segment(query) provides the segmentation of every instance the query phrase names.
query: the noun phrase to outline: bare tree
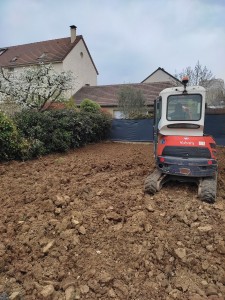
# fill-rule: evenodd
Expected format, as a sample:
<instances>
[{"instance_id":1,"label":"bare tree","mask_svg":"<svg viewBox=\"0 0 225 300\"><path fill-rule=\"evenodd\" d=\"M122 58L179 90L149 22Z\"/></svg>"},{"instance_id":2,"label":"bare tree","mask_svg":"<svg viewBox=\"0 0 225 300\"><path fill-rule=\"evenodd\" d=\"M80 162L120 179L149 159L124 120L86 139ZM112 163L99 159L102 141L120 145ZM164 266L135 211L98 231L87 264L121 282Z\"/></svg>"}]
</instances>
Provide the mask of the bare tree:
<instances>
[{"instance_id":1,"label":"bare tree","mask_svg":"<svg viewBox=\"0 0 225 300\"><path fill-rule=\"evenodd\" d=\"M129 119L141 117L147 113L147 108L145 105L145 99L141 91L128 86L124 86L119 92L118 97L118 107L120 111L124 114L125 118Z\"/></svg>"},{"instance_id":2,"label":"bare tree","mask_svg":"<svg viewBox=\"0 0 225 300\"><path fill-rule=\"evenodd\" d=\"M180 80L185 76L188 76L189 78L188 86L189 85L200 85L204 87L205 87L209 86L214 77L212 73L206 66L202 66L198 60L194 68L192 68L189 66L184 69L179 73L176 73L174 76Z\"/></svg>"},{"instance_id":3,"label":"bare tree","mask_svg":"<svg viewBox=\"0 0 225 300\"><path fill-rule=\"evenodd\" d=\"M25 68L21 71L16 72L11 72L5 71L2 67L0 70L0 93L1 101L9 100L21 106L29 108L36 109L40 111L44 110L52 103L56 101L61 101L64 99L63 96L65 92L72 88L73 77L71 72L63 72L59 73L55 72L52 65L48 65L40 64L40 66L35 67Z\"/></svg>"},{"instance_id":4,"label":"bare tree","mask_svg":"<svg viewBox=\"0 0 225 300\"><path fill-rule=\"evenodd\" d=\"M201 66L199 60L193 69L189 66L184 69L179 73L175 74L175 77L179 78L181 81L184 76L188 76L189 80L188 85L198 85L202 86L206 88L206 101L208 105L212 105L217 106L222 105L225 101L225 94L224 81L220 79L216 79L213 75L211 71L205 66Z\"/></svg>"}]
</instances>

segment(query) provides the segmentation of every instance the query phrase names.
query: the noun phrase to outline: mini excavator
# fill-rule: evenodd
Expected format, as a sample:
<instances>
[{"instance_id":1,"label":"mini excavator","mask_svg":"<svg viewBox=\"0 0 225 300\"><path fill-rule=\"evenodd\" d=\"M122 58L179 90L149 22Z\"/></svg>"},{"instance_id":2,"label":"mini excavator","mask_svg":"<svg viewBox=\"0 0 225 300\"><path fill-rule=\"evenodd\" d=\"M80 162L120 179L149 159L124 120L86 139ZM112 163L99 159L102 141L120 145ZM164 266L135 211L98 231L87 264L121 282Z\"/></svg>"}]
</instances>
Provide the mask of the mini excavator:
<instances>
[{"instance_id":1,"label":"mini excavator","mask_svg":"<svg viewBox=\"0 0 225 300\"><path fill-rule=\"evenodd\" d=\"M159 191L167 181L193 182L198 185L198 197L204 201L211 203L215 202L217 189L217 172L218 168L216 156L216 144L212 136L206 135L204 133L205 108L206 104L205 97L206 92L204 87L198 86L187 86L188 78L184 77L182 81L183 86L169 88L163 89L154 103L154 124L153 128L154 142L154 153L156 165L156 169L146 179L144 188L146 193L154 194Z\"/></svg>"}]
</instances>

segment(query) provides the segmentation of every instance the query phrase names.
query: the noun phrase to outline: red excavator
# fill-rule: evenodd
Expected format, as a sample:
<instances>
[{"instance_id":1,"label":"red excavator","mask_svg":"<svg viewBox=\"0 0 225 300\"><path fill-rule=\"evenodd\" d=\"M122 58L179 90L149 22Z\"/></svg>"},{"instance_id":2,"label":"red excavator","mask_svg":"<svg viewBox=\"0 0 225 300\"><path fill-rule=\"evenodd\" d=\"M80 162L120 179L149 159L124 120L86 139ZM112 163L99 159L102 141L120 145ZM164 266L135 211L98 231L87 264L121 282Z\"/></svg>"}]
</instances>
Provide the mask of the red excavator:
<instances>
[{"instance_id":1,"label":"red excavator","mask_svg":"<svg viewBox=\"0 0 225 300\"><path fill-rule=\"evenodd\" d=\"M163 184L169 181L192 182L198 184L198 196L204 201L211 203L215 202L217 187L217 176L216 143L212 137L204 134L204 130L205 108L206 104L205 99L205 89L200 86L187 86L188 78L186 77L182 80L183 86L164 89L154 103L154 124L153 128L154 136L154 152L156 164L156 168L154 172L147 177L145 183L145 192L152 194L156 193L162 188Z\"/></svg>"}]
</instances>

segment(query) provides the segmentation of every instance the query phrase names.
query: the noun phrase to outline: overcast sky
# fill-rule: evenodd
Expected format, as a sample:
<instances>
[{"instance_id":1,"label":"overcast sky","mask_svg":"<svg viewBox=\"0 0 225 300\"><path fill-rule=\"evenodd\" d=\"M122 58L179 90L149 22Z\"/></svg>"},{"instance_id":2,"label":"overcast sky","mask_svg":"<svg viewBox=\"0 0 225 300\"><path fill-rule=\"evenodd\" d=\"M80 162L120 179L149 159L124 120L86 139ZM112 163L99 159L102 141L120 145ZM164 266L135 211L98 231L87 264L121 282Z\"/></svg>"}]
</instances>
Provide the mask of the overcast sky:
<instances>
[{"instance_id":1,"label":"overcast sky","mask_svg":"<svg viewBox=\"0 0 225 300\"><path fill-rule=\"evenodd\" d=\"M141 82L160 66L173 75L188 66L194 67L198 60L203 66L207 66L217 78L225 79L225 0L0 0L0 48L4 47L70 36L70 25L77 25L77 34L83 36L99 72L98 84L108 84Z\"/></svg>"}]
</instances>

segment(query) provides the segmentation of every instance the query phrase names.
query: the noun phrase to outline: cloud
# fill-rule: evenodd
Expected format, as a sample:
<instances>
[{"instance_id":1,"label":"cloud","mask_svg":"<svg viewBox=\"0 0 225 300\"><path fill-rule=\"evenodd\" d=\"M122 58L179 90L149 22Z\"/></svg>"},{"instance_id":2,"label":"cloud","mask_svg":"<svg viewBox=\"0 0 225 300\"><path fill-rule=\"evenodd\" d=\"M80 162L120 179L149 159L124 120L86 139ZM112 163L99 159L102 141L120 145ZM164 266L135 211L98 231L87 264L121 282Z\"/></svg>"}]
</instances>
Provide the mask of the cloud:
<instances>
[{"instance_id":1,"label":"cloud","mask_svg":"<svg viewBox=\"0 0 225 300\"><path fill-rule=\"evenodd\" d=\"M100 74L98 82L104 84L131 82L140 82L160 66L172 74L188 66L194 66L198 60L212 70L215 76L225 79L225 62L224 58L225 46L225 5L223 0L191 0L187 1L181 0L168 1L164 0L122 0L81 0L66 0L62 1L52 0L3 0L0 5L0 28L4 34L1 38L1 46L20 44L69 36L69 26L73 24L77 26L78 33L83 35Z\"/></svg>"}]
</instances>

